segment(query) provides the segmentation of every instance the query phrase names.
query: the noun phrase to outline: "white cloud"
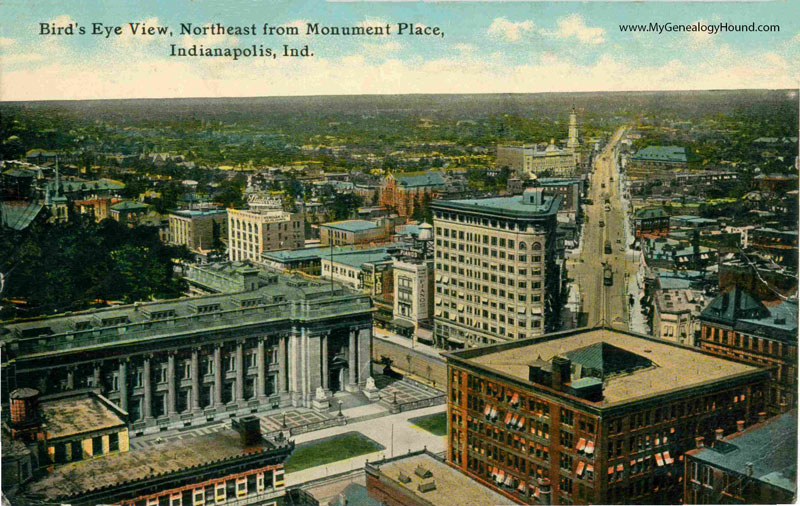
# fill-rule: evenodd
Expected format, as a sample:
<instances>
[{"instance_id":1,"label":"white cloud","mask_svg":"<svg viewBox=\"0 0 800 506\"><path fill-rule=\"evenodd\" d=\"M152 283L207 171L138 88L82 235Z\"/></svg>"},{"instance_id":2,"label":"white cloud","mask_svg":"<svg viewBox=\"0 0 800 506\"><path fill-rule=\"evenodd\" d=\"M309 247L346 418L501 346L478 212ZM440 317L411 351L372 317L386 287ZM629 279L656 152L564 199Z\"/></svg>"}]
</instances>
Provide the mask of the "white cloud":
<instances>
[{"instance_id":1,"label":"white cloud","mask_svg":"<svg viewBox=\"0 0 800 506\"><path fill-rule=\"evenodd\" d=\"M574 38L586 44L596 45L605 42L605 29L598 27L591 27L587 26L582 16L578 14L572 14L557 21L557 30L550 32L543 32L547 35L563 39Z\"/></svg>"},{"instance_id":2,"label":"white cloud","mask_svg":"<svg viewBox=\"0 0 800 506\"><path fill-rule=\"evenodd\" d=\"M390 54L399 51L403 46L399 42L391 40L393 41L381 42L364 42L361 46L361 51L363 55L374 57L384 57Z\"/></svg>"},{"instance_id":3,"label":"white cloud","mask_svg":"<svg viewBox=\"0 0 800 506\"><path fill-rule=\"evenodd\" d=\"M533 31L535 24L529 20L513 22L504 17L494 19L488 29L488 34L493 38L514 42L521 40L527 34Z\"/></svg>"},{"instance_id":4,"label":"white cloud","mask_svg":"<svg viewBox=\"0 0 800 506\"><path fill-rule=\"evenodd\" d=\"M381 51L380 60L356 53L340 58L249 58L235 62L222 58L170 58L162 55L145 58L86 60L60 59L48 53L35 64L5 68L0 77L0 99L7 100L232 96L277 96L300 95L429 93L521 93L565 91L685 90L698 89L795 88L798 81L798 59L790 54L774 50L740 52L726 45L714 46L708 58L690 62L678 57L663 64L644 65L635 57L608 50L593 63L581 64L568 55L555 51L536 56L522 64L510 64L502 55L484 54L478 51L465 55L472 45L464 43L447 56L431 60L399 58L393 56L400 48L389 46L372 48Z\"/></svg>"},{"instance_id":5,"label":"white cloud","mask_svg":"<svg viewBox=\"0 0 800 506\"><path fill-rule=\"evenodd\" d=\"M474 54L477 48L475 45L466 43L457 43L452 46L453 49L459 53L464 56L469 56Z\"/></svg>"}]
</instances>

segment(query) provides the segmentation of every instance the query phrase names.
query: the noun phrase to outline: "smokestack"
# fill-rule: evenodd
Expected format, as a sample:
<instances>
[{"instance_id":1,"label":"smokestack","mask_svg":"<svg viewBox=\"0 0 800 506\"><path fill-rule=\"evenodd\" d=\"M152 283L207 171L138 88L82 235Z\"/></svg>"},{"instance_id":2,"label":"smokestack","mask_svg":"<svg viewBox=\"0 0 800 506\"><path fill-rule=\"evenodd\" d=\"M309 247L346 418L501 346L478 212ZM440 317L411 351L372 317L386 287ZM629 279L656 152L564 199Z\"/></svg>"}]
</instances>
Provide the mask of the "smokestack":
<instances>
[{"instance_id":1,"label":"smokestack","mask_svg":"<svg viewBox=\"0 0 800 506\"><path fill-rule=\"evenodd\" d=\"M260 420L254 416L246 416L238 420L233 420L232 425L233 429L237 431L240 435L243 447L248 447L255 446L261 443L261 435Z\"/></svg>"},{"instance_id":2,"label":"smokestack","mask_svg":"<svg viewBox=\"0 0 800 506\"><path fill-rule=\"evenodd\" d=\"M703 448L704 446L704 438L703 436L699 436L695 438L696 449L697 448Z\"/></svg>"},{"instance_id":3,"label":"smokestack","mask_svg":"<svg viewBox=\"0 0 800 506\"><path fill-rule=\"evenodd\" d=\"M571 382L571 362L568 358L560 356L555 356L552 360L552 387L557 390L563 390L564 384Z\"/></svg>"},{"instance_id":4,"label":"smokestack","mask_svg":"<svg viewBox=\"0 0 800 506\"><path fill-rule=\"evenodd\" d=\"M762 412L764 411L758 413L758 422L761 423L762 423L766 421L766 412Z\"/></svg>"},{"instance_id":5,"label":"smokestack","mask_svg":"<svg viewBox=\"0 0 800 506\"><path fill-rule=\"evenodd\" d=\"M737 424L737 431L740 432L744 431L745 427L745 422L744 420L740 420L736 422Z\"/></svg>"},{"instance_id":6,"label":"smokestack","mask_svg":"<svg viewBox=\"0 0 800 506\"><path fill-rule=\"evenodd\" d=\"M540 497L539 496L540 504L545 505L551 505L551 493L550 480L546 478L538 478Z\"/></svg>"},{"instance_id":7,"label":"smokestack","mask_svg":"<svg viewBox=\"0 0 800 506\"><path fill-rule=\"evenodd\" d=\"M718 441L723 439L724 435L724 430L720 428L719 428L715 430L715 440Z\"/></svg>"}]
</instances>

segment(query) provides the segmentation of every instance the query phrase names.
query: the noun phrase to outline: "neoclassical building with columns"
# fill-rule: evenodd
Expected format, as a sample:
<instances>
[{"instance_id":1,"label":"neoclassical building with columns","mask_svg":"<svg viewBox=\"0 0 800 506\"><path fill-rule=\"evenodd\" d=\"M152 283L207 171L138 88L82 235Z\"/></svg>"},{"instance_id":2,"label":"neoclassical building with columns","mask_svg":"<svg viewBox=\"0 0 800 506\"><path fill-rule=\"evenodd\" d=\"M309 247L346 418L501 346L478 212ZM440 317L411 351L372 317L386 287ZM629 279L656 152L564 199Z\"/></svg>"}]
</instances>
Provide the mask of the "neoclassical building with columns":
<instances>
[{"instance_id":1,"label":"neoclassical building with columns","mask_svg":"<svg viewBox=\"0 0 800 506\"><path fill-rule=\"evenodd\" d=\"M370 375L372 309L369 297L326 283L272 273L260 273L258 287L248 291L128 305L17 322L0 323L0 343L2 354L2 401L8 402L8 393L18 387L33 387L45 394L81 389L95 389L127 412L132 435L157 431L166 427L183 427L288 406L312 407L320 387L328 400L336 390L357 391L364 388Z\"/></svg>"}]
</instances>

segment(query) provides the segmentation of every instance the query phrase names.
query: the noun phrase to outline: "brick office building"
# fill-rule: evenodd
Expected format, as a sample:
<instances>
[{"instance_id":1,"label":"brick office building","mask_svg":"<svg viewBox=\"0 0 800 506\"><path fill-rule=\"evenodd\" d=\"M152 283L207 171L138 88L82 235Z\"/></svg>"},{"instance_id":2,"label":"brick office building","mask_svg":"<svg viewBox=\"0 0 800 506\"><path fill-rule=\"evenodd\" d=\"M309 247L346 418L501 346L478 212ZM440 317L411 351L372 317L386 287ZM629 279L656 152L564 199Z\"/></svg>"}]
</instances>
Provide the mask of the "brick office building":
<instances>
[{"instance_id":1,"label":"brick office building","mask_svg":"<svg viewBox=\"0 0 800 506\"><path fill-rule=\"evenodd\" d=\"M769 413L776 414L797 406L797 391L798 357L797 353L798 309L797 300L789 300L767 306L744 290L735 287L716 297L701 313L699 317L701 328L699 344L700 348L714 354L736 360L771 368L772 379L769 391Z\"/></svg>"},{"instance_id":2,"label":"brick office building","mask_svg":"<svg viewBox=\"0 0 800 506\"><path fill-rule=\"evenodd\" d=\"M756 367L727 360L687 347L633 334L597 328L547 335L538 338L443 354L448 360L448 462L512 500L523 503L542 504L542 496L552 489L552 504L583 504L678 503L682 495L683 453L694 447L696 436L710 437L718 429L731 433L739 420L751 423L763 409L769 372Z\"/></svg>"}]
</instances>

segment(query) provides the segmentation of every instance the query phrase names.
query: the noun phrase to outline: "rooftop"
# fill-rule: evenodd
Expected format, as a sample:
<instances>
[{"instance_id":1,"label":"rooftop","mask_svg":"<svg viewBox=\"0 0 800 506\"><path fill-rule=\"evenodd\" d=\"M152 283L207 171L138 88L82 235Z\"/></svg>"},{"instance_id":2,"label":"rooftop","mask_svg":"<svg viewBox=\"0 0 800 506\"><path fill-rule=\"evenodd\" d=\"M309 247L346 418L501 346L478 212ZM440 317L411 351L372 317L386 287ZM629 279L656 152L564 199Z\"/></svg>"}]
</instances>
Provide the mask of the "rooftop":
<instances>
[{"instance_id":1,"label":"rooftop","mask_svg":"<svg viewBox=\"0 0 800 506\"><path fill-rule=\"evenodd\" d=\"M382 227L375 222L364 220L346 220L342 221L332 222L319 225L322 227L351 232L356 232L354 233L380 228Z\"/></svg>"},{"instance_id":2,"label":"rooftop","mask_svg":"<svg viewBox=\"0 0 800 506\"><path fill-rule=\"evenodd\" d=\"M726 292L717 296L701 313L701 318L707 321L716 322L731 326L740 331L756 332L763 336L784 341L791 344L797 344L798 316L798 304L796 300L786 300L777 305L768 307L751 294L735 286Z\"/></svg>"},{"instance_id":3,"label":"rooftop","mask_svg":"<svg viewBox=\"0 0 800 506\"><path fill-rule=\"evenodd\" d=\"M79 395L59 399L47 400L43 399L39 406L46 425L48 439L56 439L81 434L100 431L115 427L126 427L126 423L112 407L111 403L95 395Z\"/></svg>"},{"instance_id":4,"label":"rooftop","mask_svg":"<svg viewBox=\"0 0 800 506\"><path fill-rule=\"evenodd\" d=\"M612 356L621 357L635 355L636 361L625 360L623 366L615 366L614 370L629 369L627 374L614 374L603 380L603 399L598 405L605 407L631 402L679 390L702 386L721 380L756 372L758 368L716 357L685 346L656 340L645 336L606 329L594 328L575 331L446 354L449 359L456 358L518 380L529 382L529 365L533 359L548 362L556 356L585 354L587 350L613 350ZM614 348L601 347L591 347L599 344L610 345ZM653 365L647 367L644 360Z\"/></svg>"},{"instance_id":5,"label":"rooftop","mask_svg":"<svg viewBox=\"0 0 800 506\"><path fill-rule=\"evenodd\" d=\"M28 487L28 494L41 495L48 500L54 501L82 495L103 489L110 489L126 484L194 468L202 467L218 462L270 451L277 448L263 438L261 444L250 447L243 447L239 432L229 428L187 439L168 441L141 449L127 452L113 453L99 458L81 461L59 467Z\"/></svg>"},{"instance_id":6,"label":"rooftop","mask_svg":"<svg viewBox=\"0 0 800 506\"><path fill-rule=\"evenodd\" d=\"M207 209L205 210L178 210L171 213L177 216L186 217L199 217L221 215L227 215L227 209Z\"/></svg>"},{"instance_id":7,"label":"rooftop","mask_svg":"<svg viewBox=\"0 0 800 506\"><path fill-rule=\"evenodd\" d=\"M378 249L365 251L355 251L333 255L333 263L341 264L356 268L360 268L366 263L375 263L388 261L392 261L392 255L388 252L388 248L382 248ZM322 260L330 260L330 257L324 257L323 255Z\"/></svg>"},{"instance_id":8,"label":"rooftop","mask_svg":"<svg viewBox=\"0 0 800 506\"><path fill-rule=\"evenodd\" d=\"M797 488L797 411L793 410L731 435L723 439L725 444L714 447L695 450L691 452L693 458L716 467L743 475L747 475L747 465L751 464L753 478L790 492L795 493Z\"/></svg>"},{"instance_id":9,"label":"rooftop","mask_svg":"<svg viewBox=\"0 0 800 506\"><path fill-rule=\"evenodd\" d=\"M663 208L659 207L650 207L646 208L638 209L634 214L634 219L648 219L669 217L669 215L665 212Z\"/></svg>"},{"instance_id":10,"label":"rooftop","mask_svg":"<svg viewBox=\"0 0 800 506\"><path fill-rule=\"evenodd\" d=\"M287 320L314 320L340 315L352 315L371 311L369 297L340 288L332 290L329 282L311 281L298 276L273 274L261 277L262 285L257 290L235 294L221 294L132 304L6 323L0 326L0 342L8 343L5 349L9 355L15 357L65 352L69 350L86 349L159 339L167 335L189 335L237 325L274 323Z\"/></svg>"},{"instance_id":11,"label":"rooftop","mask_svg":"<svg viewBox=\"0 0 800 506\"><path fill-rule=\"evenodd\" d=\"M440 186L445 185L445 181L441 172L433 171L418 175L396 176L397 184L407 188L417 187Z\"/></svg>"},{"instance_id":12,"label":"rooftop","mask_svg":"<svg viewBox=\"0 0 800 506\"><path fill-rule=\"evenodd\" d=\"M123 201L118 203L111 206L111 209L117 211L147 210L150 207L146 204L142 203L133 201Z\"/></svg>"},{"instance_id":13,"label":"rooftop","mask_svg":"<svg viewBox=\"0 0 800 506\"><path fill-rule=\"evenodd\" d=\"M686 148L677 146L648 146L639 150L632 158L634 160L645 161L687 162Z\"/></svg>"},{"instance_id":14,"label":"rooftop","mask_svg":"<svg viewBox=\"0 0 800 506\"><path fill-rule=\"evenodd\" d=\"M497 197L478 199L448 200L436 200L433 204L434 208L442 209L470 211L482 213L494 213L505 216L514 217L542 217L556 214L560 204L559 197L543 196L541 206L524 202L525 194L507 197Z\"/></svg>"},{"instance_id":15,"label":"rooftop","mask_svg":"<svg viewBox=\"0 0 800 506\"><path fill-rule=\"evenodd\" d=\"M456 504L463 506L482 506L504 504L509 504L509 500L427 453L425 452L367 464L368 466L376 468L382 473L384 480L389 480L395 487L405 489L411 494L417 496L433 506L448 506ZM424 492L419 491L418 487L421 483L435 481L435 489ZM419 465L433 474L430 478L421 478L416 472ZM410 480L406 482L399 479L400 474Z\"/></svg>"}]
</instances>

